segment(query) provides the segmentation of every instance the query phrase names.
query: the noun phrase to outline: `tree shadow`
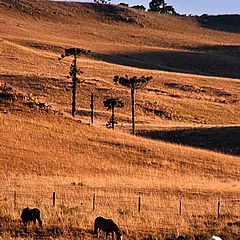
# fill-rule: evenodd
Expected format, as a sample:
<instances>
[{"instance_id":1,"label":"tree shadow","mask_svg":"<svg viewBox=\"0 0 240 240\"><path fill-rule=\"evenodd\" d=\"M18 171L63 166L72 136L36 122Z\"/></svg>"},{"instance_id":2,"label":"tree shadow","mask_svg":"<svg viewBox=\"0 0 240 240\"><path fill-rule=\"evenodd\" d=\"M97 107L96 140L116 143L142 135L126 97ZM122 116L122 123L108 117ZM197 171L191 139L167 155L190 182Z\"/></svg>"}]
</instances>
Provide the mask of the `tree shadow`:
<instances>
[{"instance_id":1,"label":"tree shadow","mask_svg":"<svg viewBox=\"0 0 240 240\"><path fill-rule=\"evenodd\" d=\"M235 57L237 61L239 61L240 63L240 45L200 45L202 46L192 47L188 47L188 49L192 51L201 52L209 54L220 55L224 57L224 56L229 57Z\"/></svg>"},{"instance_id":2,"label":"tree shadow","mask_svg":"<svg viewBox=\"0 0 240 240\"><path fill-rule=\"evenodd\" d=\"M211 15L205 15L205 14L197 18L196 16L196 18L201 27L207 28L209 29L227 32L236 33L240 33L240 15L235 14L231 15L225 14L227 15L215 15L217 16Z\"/></svg>"},{"instance_id":3,"label":"tree shadow","mask_svg":"<svg viewBox=\"0 0 240 240\"><path fill-rule=\"evenodd\" d=\"M138 131L137 135L153 139L162 140L167 142L179 144L193 147L215 151L233 155L240 156L240 127L215 127L213 128L196 128L175 130L165 131Z\"/></svg>"},{"instance_id":4,"label":"tree shadow","mask_svg":"<svg viewBox=\"0 0 240 240\"><path fill-rule=\"evenodd\" d=\"M240 46L201 46L199 47L188 49L192 51L179 51L175 50L165 51L161 51L125 53L103 54L98 53L94 53L93 56L98 59L108 62L116 64L140 68L144 69L159 70L174 72L195 74L199 75L214 76L219 77L240 78L240 70L239 66L240 60Z\"/></svg>"}]
</instances>

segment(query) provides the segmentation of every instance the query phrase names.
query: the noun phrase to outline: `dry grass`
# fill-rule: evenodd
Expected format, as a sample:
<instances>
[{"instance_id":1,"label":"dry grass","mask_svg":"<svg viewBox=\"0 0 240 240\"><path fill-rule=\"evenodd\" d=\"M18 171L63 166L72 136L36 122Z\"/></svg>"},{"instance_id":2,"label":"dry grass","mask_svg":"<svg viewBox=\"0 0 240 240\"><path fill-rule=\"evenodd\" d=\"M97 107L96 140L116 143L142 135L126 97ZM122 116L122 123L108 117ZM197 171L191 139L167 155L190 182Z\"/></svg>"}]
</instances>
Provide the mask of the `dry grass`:
<instances>
[{"instance_id":1,"label":"dry grass","mask_svg":"<svg viewBox=\"0 0 240 240\"><path fill-rule=\"evenodd\" d=\"M91 229L94 217L101 214L115 219L126 232L127 237L132 232L138 233L156 231L160 228L162 232L193 232L192 220L199 230L203 228L202 221L196 216L216 216L218 198L222 203L221 213L235 216L239 210L239 202L232 202L232 199L238 199L239 194L239 158L148 140L138 138L138 143L134 142L134 137L118 132L118 140L115 139L115 134L97 127L83 126L56 116L50 119L48 115L40 117L26 114L23 115L3 115L1 119L1 143L4 159L1 168L1 181L3 185L1 200L3 204L8 207L13 205L13 192L17 191L17 205L19 209L27 205L40 207L44 214L44 221L46 226L59 226L50 208L52 202L51 197L54 190L57 194L57 210L66 212L56 215L62 219L63 229L69 226L82 229ZM142 211L140 216L137 212L138 191L142 193ZM5 147L10 130L16 136L11 141L11 146ZM179 218L179 203L181 199L183 204L183 216ZM92 211L93 193L96 193L96 210ZM16 211L12 217L16 218Z\"/></svg>"},{"instance_id":2,"label":"dry grass","mask_svg":"<svg viewBox=\"0 0 240 240\"><path fill-rule=\"evenodd\" d=\"M218 52L217 60L224 59L224 67L211 73L209 68L206 75L193 75L202 72L195 66L190 70L188 61L183 61L183 65L177 65L179 58L173 57L167 66L160 64L158 69L154 68L156 62L161 60L159 53L176 54L186 54L203 51L201 46L240 46L239 34L220 32L202 28L193 18L163 16L108 6L103 7L89 4L66 4L20 1L21 9L10 1L0 1L0 81L25 97L23 101L8 101L0 106L0 179L1 183L0 214L3 223L0 227L0 233L5 240L11 237L26 238L44 237L91 239L92 221L98 214L113 218L125 232L125 239L163 239L168 235L180 234L189 235L189 239L202 235L209 236L213 234L225 236L225 239L236 239L239 232L238 226L227 224L238 222L240 207L239 202L240 158L216 152L230 148L223 132L221 139L225 144L214 152L128 135L131 129L130 114L130 98L128 90L114 84L112 80L114 75L153 75L153 81L142 91L136 93L136 125L139 134L146 131L153 135L156 131L182 129L236 126L238 132L240 116L240 94L238 70L229 71L228 64L233 63L237 65L239 61L233 50ZM84 73L81 77L84 81L80 86L78 96L78 110L76 120L70 117L71 82L65 77L68 72L71 58L60 62L56 59L64 49L70 46L76 46L94 50L94 58L80 58L79 64ZM44 229L31 227L27 234L20 226L18 220L21 209L27 205L31 207L39 207L43 213ZM107 130L105 124L111 114L103 108L103 98L115 95L121 98L126 104L124 109L117 109L116 113L119 123L115 131ZM95 96L95 121L93 126L89 125L89 104L91 91ZM49 112L26 105L29 100L44 103L50 108ZM204 56L194 55L194 61L201 66L207 58L213 65L211 53ZM141 213L137 212L138 196L140 191L142 200ZM221 202L221 218L216 218L217 201ZM236 133L231 142L237 150L239 140ZM52 208L52 194L55 190L57 197L56 207ZM17 194L16 208L14 211L13 194L15 190ZM96 209L92 211L93 197L96 193ZM182 200L182 216L179 216L179 200ZM216 136L213 131L211 136L216 142ZM118 11L116 16L108 11ZM98 60L99 56L109 62ZM159 70L164 68L173 72ZM129 67L138 65L143 68ZM235 78L221 77L227 75ZM132 22L128 22L129 16Z\"/></svg>"}]
</instances>

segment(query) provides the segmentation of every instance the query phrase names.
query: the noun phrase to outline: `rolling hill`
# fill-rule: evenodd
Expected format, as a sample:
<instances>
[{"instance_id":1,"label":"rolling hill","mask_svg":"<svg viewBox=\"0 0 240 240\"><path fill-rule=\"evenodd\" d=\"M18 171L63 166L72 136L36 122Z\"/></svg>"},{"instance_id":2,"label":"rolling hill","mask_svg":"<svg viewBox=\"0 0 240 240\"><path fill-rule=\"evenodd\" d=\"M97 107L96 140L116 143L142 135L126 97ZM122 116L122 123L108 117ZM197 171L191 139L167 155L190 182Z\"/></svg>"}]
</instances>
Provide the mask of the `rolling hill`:
<instances>
[{"instance_id":1,"label":"rolling hill","mask_svg":"<svg viewBox=\"0 0 240 240\"><path fill-rule=\"evenodd\" d=\"M32 237L36 234L45 237L70 238L74 236L91 239L92 220L99 214L114 218L124 230L125 239L145 239L149 236L161 239L178 234L198 237L205 231L205 237L218 234L228 239L237 239L239 231L235 224L239 221L240 150L239 146L240 128L240 87L239 56L240 42L239 33L233 25L228 26L225 22L229 16L214 18L210 16L201 19L192 17L162 15L114 5L44 1L15 0L0 0L0 168L1 176L0 215L3 223L0 227L0 233L15 237L26 237L24 230L18 224L19 213L24 206L38 206L43 212L44 229L32 229L27 236ZM77 47L92 50L91 56L77 58L78 65L83 72L77 94L77 114L75 118L71 117L71 79L66 78L72 59L67 57L59 62L58 57L69 47ZM113 83L114 75L126 75L153 76L153 80L142 90L136 92L136 136L131 136L131 102L129 90ZM114 131L107 129L106 123L112 114L103 107L103 100L110 96L119 97L125 104L124 109L116 109L117 126ZM90 94L94 93L94 125L90 124ZM52 191L57 193L57 206L54 211L51 206ZM139 192L142 199L142 213L138 214L136 205ZM217 201L221 202L221 219L215 218ZM184 203L181 217L178 210L180 200ZM96 210L92 210L93 193L96 198ZM14 191L17 197L13 205Z\"/></svg>"}]
</instances>

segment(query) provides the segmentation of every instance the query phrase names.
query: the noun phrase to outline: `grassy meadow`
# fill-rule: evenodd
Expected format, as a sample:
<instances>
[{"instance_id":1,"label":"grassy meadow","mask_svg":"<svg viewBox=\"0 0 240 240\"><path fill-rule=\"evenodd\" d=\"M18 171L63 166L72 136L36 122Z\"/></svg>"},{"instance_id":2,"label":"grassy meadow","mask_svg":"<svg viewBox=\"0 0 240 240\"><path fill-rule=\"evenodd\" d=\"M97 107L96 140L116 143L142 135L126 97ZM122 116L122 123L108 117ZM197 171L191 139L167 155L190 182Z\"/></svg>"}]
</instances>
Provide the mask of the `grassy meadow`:
<instances>
[{"instance_id":1,"label":"grassy meadow","mask_svg":"<svg viewBox=\"0 0 240 240\"><path fill-rule=\"evenodd\" d=\"M240 44L239 33L215 30L202 26L195 18L176 16L165 16L112 5L106 5L23 0L19 1L0 0L0 194L0 239L94 239L92 232L94 218L100 215L113 219L124 233L124 239L159 239L174 238L179 234L191 239L206 239L214 234L230 240L238 240L240 235L240 160L239 156L240 118L239 50ZM78 65L83 72L77 92L77 111L75 119L71 115L71 79L66 78L72 59L67 57L59 62L58 58L67 46L91 49L91 56L78 58ZM136 136L131 135L131 104L130 91L114 83L114 75L126 76L153 76L151 82L143 89L136 92ZM44 227L30 225L26 231L19 220L22 209L27 206L40 208ZM124 108L116 110L117 125L115 130L107 129L106 124L112 114L103 107L103 101L110 96L119 97L125 104ZM94 125L90 123L90 94L94 93ZM53 208L52 192L56 192L56 202Z\"/></svg>"}]
</instances>

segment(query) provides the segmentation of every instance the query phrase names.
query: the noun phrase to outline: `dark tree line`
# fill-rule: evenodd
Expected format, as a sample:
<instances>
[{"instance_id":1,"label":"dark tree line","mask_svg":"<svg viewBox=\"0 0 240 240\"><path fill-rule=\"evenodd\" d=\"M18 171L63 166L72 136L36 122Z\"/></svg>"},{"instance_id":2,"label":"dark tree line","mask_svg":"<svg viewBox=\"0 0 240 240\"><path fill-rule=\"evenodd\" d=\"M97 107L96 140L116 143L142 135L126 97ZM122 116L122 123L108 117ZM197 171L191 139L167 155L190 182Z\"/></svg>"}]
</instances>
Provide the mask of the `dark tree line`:
<instances>
[{"instance_id":1,"label":"dark tree line","mask_svg":"<svg viewBox=\"0 0 240 240\"><path fill-rule=\"evenodd\" d=\"M150 4L149 2L149 7L148 11L157 12L163 14L170 14L174 15L177 14L173 6L169 5L164 1L166 0L151 0ZM95 4L96 3L105 4L110 4L111 2L111 0L93 0ZM145 11L147 9L142 5L135 5L130 8L140 9L139 10ZM120 6L128 7L130 6L126 3L119 3Z\"/></svg>"},{"instance_id":2,"label":"dark tree line","mask_svg":"<svg viewBox=\"0 0 240 240\"><path fill-rule=\"evenodd\" d=\"M94 0L94 3L101 4L110 4L111 2L111 0Z\"/></svg>"}]
</instances>

